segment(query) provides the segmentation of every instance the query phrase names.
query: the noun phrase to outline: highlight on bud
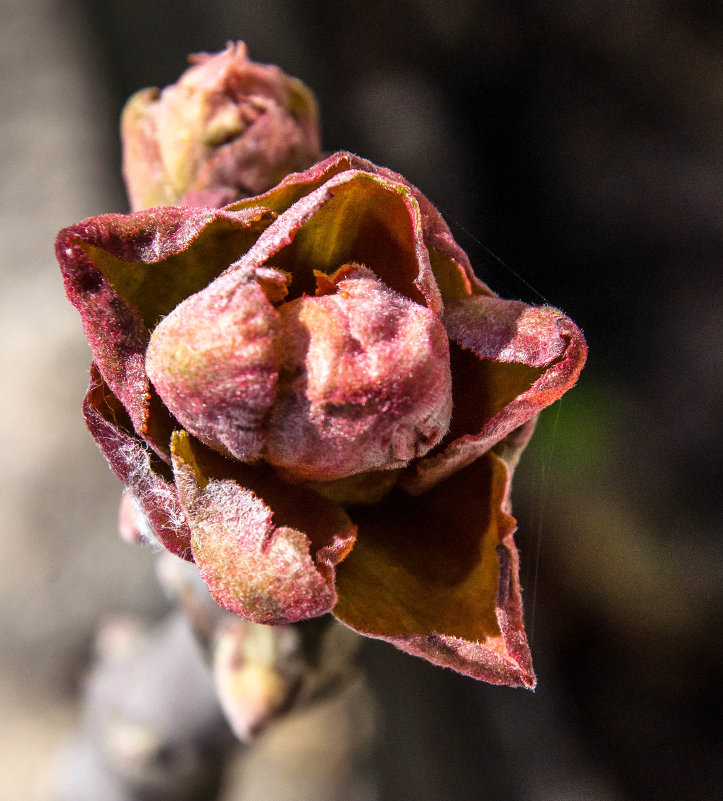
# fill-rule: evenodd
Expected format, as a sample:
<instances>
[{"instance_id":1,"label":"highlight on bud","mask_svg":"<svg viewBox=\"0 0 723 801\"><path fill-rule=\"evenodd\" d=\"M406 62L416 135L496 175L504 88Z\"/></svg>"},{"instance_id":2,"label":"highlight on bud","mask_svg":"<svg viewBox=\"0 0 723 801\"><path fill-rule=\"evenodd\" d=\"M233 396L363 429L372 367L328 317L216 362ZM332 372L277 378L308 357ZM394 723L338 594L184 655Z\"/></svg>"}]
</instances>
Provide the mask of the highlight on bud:
<instances>
[{"instance_id":1,"label":"highlight on bud","mask_svg":"<svg viewBox=\"0 0 723 801\"><path fill-rule=\"evenodd\" d=\"M333 275L320 274L317 296L301 296L279 307L281 330L278 347L281 354L279 390L269 426L265 460L301 480L326 481L345 478L365 471L401 468L439 443L449 427L452 405L448 339L438 315L385 286L369 269L359 265L344 265Z\"/></svg>"},{"instance_id":2,"label":"highlight on bud","mask_svg":"<svg viewBox=\"0 0 723 801\"><path fill-rule=\"evenodd\" d=\"M205 443L242 461L252 459L259 454L264 444L262 424L273 403L278 376L275 342L279 327L279 313L272 307L259 283L242 279L217 282L179 304L152 332L145 359L147 373L162 400L184 428Z\"/></svg>"},{"instance_id":3,"label":"highlight on bud","mask_svg":"<svg viewBox=\"0 0 723 801\"><path fill-rule=\"evenodd\" d=\"M300 81L285 74L276 66L251 62L244 43L238 42L215 54L200 53L190 57L191 66L178 81L162 90L151 88L141 90L131 97L123 112L121 123L124 175L132 209L178 204L216 207L268 190L291 172L307 168L319 158L320 148L318 112L313 94Z\"/></svg>"},{"instance_id":4,"label":"highlight on bud","mask_svg":"<svg viewBox=\"0 0 723 801\"><path fill-rule=\"evenodd\" d=\"M574 385L587 355L581 331L560 310L501 299L474 275L468 259L431 203L400 175L342 151L264 192L220 209L174 207L93 218L60 232L56 250L70 301L79 309L93 355L92 383L83 407L88 427L146 522L169 551L195 562L216 603L250 621L278 626L331 612L351 629L462 673L498 684L533 687L535 678L524 628L510 495L511 475L534 427L537 414ZM193 69L216 71L211 56Z\"/></svg>"}]
</instances>

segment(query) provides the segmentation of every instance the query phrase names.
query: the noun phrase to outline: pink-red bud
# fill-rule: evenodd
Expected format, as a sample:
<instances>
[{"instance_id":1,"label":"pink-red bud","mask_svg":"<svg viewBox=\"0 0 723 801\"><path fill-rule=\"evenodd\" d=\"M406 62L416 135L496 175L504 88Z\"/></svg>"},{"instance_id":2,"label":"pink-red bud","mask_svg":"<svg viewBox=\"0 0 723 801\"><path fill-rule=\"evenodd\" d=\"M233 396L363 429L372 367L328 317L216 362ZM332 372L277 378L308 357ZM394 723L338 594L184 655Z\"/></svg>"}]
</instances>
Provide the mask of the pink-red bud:
<instances>
[{"instance_id":1,"label":"pink-red bud","mask_svg":"<svg viewBox=\"0 0 723 801\"><path fill-rule=\"evenodd\" d=\"M198 54L190 58L192 65L177 82L160 91L152 88L141 90L129 99L122 116L123 170L132 209L183 203L188 205L220 207L237 199L266 191L290 172L306 168L318 159L320 151L318 114L314 96L301 82L286 75L277 66L257 64L249 60L245 45L240 42L217 54Z\"/></svg>"},{"instance_id":2,"label":"pink-red bud","mask_svg":"<svg viewBox=\"0 0 723 801\"><path fill-rule=\"evenodd\" d=\"M440 319L433 312L384 286L369 269L359 266L345 266L324 283L323 294L316 297L305 295L279 307L282 333L278 345L281 355L281 378L266 447L266 460L300 479L327 481L348 477L363 471L402 468L437 444L448 429L452 406L448 340Z\"/></svg>"}]
</instances>

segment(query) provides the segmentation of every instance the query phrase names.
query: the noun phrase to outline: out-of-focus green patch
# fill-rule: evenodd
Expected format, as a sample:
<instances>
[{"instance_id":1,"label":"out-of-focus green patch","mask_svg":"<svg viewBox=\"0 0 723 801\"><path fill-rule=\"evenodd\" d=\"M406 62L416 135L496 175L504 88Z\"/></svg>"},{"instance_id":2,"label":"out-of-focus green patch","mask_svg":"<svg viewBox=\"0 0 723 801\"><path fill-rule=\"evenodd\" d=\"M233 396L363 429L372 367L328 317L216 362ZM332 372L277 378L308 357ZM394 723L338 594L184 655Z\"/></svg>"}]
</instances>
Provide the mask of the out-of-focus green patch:
<instances>
[{"instance_id":1,"label":"out-of-focus green patch","mask_svg":"<svg viewBox=\"0 0 723 801\"><path fill-rule=\"evenodd\" d=\"M548 467L560 475L559 480L574 479L587 482L598 471L601 463L609 464L617 458L615 454L622 435L623 421L627 418L624 398L616 392L614 387L594 377L588 372L581 381L569 394L541 413L535 433L528 448L528 454L531 459Z\"/></svg>"}]
</instances>

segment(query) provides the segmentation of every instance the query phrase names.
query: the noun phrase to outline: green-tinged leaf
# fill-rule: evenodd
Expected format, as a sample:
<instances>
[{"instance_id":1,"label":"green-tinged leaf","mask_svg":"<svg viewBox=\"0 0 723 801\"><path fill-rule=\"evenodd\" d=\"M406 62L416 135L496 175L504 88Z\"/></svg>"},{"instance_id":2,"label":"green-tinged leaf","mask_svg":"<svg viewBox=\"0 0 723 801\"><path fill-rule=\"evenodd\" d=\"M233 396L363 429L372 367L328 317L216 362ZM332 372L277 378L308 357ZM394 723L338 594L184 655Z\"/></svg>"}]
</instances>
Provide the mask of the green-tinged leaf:
<instances>
[{"instance_id":1,"label":"green-tinged leaf","mask_svg":"<svg viewBox=\"0 0 723 801\"><path fill-rule=\"evenodd\" d=\"M377 505L353 510L359 538L351 554L338 566L336 584L339 600L334 613L341 621L365 635L385 639L406 650L475 677L498 683L533 686L534 676L522 625L516 551L512 538L516 523L505 511L509 489L509 474L505 463L494 454L489 453L417 498L396 489Z\"/></svg>"},{"instance_id":2,"label":"green-tinged leaf","mask_svg":"<svg viewBox=\"0 0 723 801\"><path fill-rule=\"evenodd\" d=\"M454 413L449 435L437 451L417 461L399 480L412 493L422 492L479 457L536 416L540 410L557 400L574 384L585 362L587 350L582 333L563 313L550 307L532 307L520 302L481 295L474 295L447 303L444 321L451 343L452 380Z\"/></svg>"},{"instance_id":3,"label":"green-tinged leaf","mask_svg":"<svg viewBox=\"0 0 723 801\"><path fill-rule=\"evenodd\" d=\"M202 576L216 603L254 622L272 624L288 623L320 615L331 610L336 600L333 577L335 564L346 555L353 541L355 529L341 507L301 487L288 487L276 478L271 469L261 465L257 469L228 460L196 443L184 432L173 438L173 458L176 481L182 503L189 517L193 554Z\"/></svg>"},{"instance_id":4,"label":"green-tinged leaf","mask_svg":"<svg viewBox=\"0 0 723 801\"><path fill-rule=\"evenodd\" d=\"M69 298L79 311L94 359L103 378L130 415L134 428L162 455L168 452L168 440L155 440L154 435L168 435L170 426L162 419L148 419L154 409L153 396L145 368L145 354L152 327L190 293L198 291L248 249L259 233L271 220L271 214L261 209L235 214L206 209L159 208L131 215L110 214L92 218L61 231L56 241L56 252ZM161 417L168 414L158 407Z\"/></svg>"}]
</instances>

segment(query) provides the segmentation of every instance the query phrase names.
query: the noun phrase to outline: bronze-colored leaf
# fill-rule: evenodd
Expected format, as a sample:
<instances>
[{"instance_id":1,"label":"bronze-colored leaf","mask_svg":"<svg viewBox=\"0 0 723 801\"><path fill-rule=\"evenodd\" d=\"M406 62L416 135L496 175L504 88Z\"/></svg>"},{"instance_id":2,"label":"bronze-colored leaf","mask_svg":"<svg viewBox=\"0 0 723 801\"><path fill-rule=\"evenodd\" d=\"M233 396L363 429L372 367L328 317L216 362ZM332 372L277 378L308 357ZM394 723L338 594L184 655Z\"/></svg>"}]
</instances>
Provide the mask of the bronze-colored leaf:
<instances>
[{"instance_id":1,"label":"bronze-colored leaf","mask_svg":"<svg viewBox=\"0 0 723 801\"><path fill-rule=\"evenodd\" d=\"M504 462L494 453L488 453L475 462L416 498L396 489L377 505L353 510L358 528L358 540L352 552L337 569L337 591L340 599L333 613L343 622L363 634L392 642L398 647L477 678L504 684L534 686L534 675L523 628L518 576L518 557L512 536L517 525L506 511L509 491L509 472Z\"/></svg>"},{"instance_id":2,"label":"bronze-colored leaf","mask_svg":"<svg viewBox=\"0 0 723 801\"><path fill-rule=\"evenodd\" d=\"M172 450L176 482L182 503L189 517L193 555L202 576L217 603L253 622L272 624L288 623L320 615L331 610L335 604L334 567L347 553L353 542L355 529L341 507L301 487L288 489L267 466L252 467L229 460L207 449L184 432L174 435Z\"/></svg>"}]
</instances>

